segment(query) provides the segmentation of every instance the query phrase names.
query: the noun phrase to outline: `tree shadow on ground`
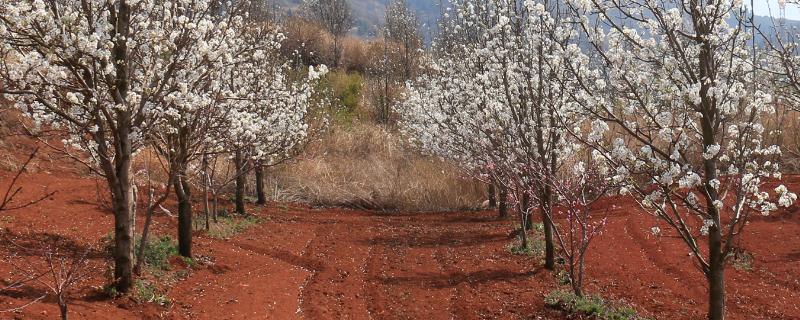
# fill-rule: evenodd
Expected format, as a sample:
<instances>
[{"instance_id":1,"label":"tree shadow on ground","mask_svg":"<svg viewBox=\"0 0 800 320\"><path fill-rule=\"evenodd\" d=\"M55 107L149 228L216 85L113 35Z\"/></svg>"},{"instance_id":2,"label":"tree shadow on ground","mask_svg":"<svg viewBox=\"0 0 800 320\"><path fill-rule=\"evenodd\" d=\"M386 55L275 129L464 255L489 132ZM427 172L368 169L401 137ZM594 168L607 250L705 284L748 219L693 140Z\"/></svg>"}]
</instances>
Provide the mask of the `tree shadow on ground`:
<instances>
[{"instance_id":1,"label":"tree shadow on ground","mask_svg":"<svg viewBox=\"0 0 800 320\"><path fill-rule=\"evenodd\" d=\"M325 270L326 267L324 262L313 259L297 255L288 251L275 248L263 248L247 244L237 244L241 248L258 254L265 255L284 262L314 272L319 272Z\"/></svg>"},{"instance_id":2,"label":"tree shadow on ground","mask_svg":"<svg viewBox=\"0 0 800 320\"><path fill-rule=\"evenodd\" d=\"M360 241L362 245L373 246L400 247L428 248L447 247L466 247L482 245L489 243L507 240L507 234L503 233L489 233L472 230L453 232L455 231L446 231L440 232L435 229L427 233L418 233L412 232L387 236L380 236L365 240Z\"/></svg>"},{"instance_id":3,"label":"tree shadow on ground","mask_svg":"<svg viewBox=\"0 0 800 320\"><path fill-rule=\"evenodd\" d=\"M6 256L6 258L13 257L41 257L46 252L54 252L59 256L72 257L76 255L81 255L88 251L87 256L88 260L94 260L107 259L108 255L104 248L100 248L63 235L46 232L30 232L16 233L6 229L0 232L0 255Z\"/></svg>"},{"instance_id":4,"label":"tree shadow on ground","mask_svg":"<svg viewBox=\"0 0 800 320\"><path fill-rule=\"evenodd\" d=\"M499 282L506 282L528 278L537 274L541 269L536 269L526 272L514 272L509 270L497 269L491 269L465 273L463 272L437 273L422 273L412 276L386 277L380 277L376 279L386 285L413 285L426 288L439 289L455 287L461 284L476 285Z\"/></svg>"}]
</instances>

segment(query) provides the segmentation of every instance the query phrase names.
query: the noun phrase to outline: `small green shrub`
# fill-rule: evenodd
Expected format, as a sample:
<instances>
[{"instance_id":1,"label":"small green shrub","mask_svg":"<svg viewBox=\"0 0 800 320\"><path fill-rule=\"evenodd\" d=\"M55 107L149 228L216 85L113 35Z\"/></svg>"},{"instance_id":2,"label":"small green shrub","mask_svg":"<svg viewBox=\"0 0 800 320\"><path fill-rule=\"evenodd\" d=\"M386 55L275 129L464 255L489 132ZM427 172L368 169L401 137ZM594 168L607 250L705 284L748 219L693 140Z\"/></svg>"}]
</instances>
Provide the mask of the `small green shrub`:
<instances>
[{"instance_id":1,"label":"small green shrub","mask_svg":"<svg viewBox=\"0 0 800 320\"><path fill-rule=\"evenodd\" d=\"M361 98L361 94L363 83L363 77L357 73L332 73L330 79L332 88L333 88L336 98L345 111L351 112L355 110L358 105Z\"/></svg>"},{"instance_id":2,"label":"small green shrub","mask_svg":"<svg viewBox=\"0 0 800 320\"><path fill-rule=\"evenodd\" d=\"M229 210L225 208L219 208L221 209L217 210L217 216L220 217L228 217L232 214L229 213L233 210Z\"/></svg>"},{"instance_id":3,"label":"small green shrub","mask_svg":"<svg viewBox=\"0 0 800 320\"><path fill-rule=\"evenodd\" d=\"M519 255L534 256L538 255L543 256L545 249L545 243L543 237L543 225L540 223L536 224L533 224L532 228L528 230L527 237L528 242L527 247L522 247L522 239L520 234L522 229L520 224L514 224L514 231L517 235L515 241L507 246L508 251L515 255Z\"/></svg>"},{"instance_id":4,"label":"small green shrub","mask_svg":"<svg viewBox=\"0 0 800 320\"><path fill-rule=\"evenodd\" d=\"M114 299L115 299L121 296L120 292L117 289L115 284L111 283L105 285L101 288L102 292L106 294L109 298Z\"/></svg>"},{"instance_id":5,"label":"small green shrub","mask_svg":"<svg viewBox=\"0 0 800 320\"><path fill-rule=\"evenodd\" d=\"M160 237L148 239L144 254L145 258L145 263L150 267L157 270L170 270L169 258L175 256L179 255L175 240L169 235L165 235ZM135 244L135 252L138 252L141 245L141 238L138 238Z\"/></svg>"},{"instance_id":6,"label":"small green shrub","mask_svg":"<svg viewBox=\"0 0 800 320\"><path fill-rule=\"evenodd\" d=\"M208 234L211 237L217 239L228 239L235 235L240 233L259 223L260 219L254 216L248 216L241 218L225 217L221 217L218 222L211 225Z\"/></svg>"},{"instance_id":7,"label":"small green shrub","mask_svg":"<svg viewBox=\"0 0 800 320\"><path fill-rule=\"evenodd\" d=\"M557 309L565 311L571 314L584 315L596 319L611 320L643 319L637 315L635 310L629 307L616 307L611 305L600 297L594 296L589 296L579 297L570 291L564 290L554 290L544 297L544 301L547 306Z\"/></svg>"},{"instance_id":8,"label":"small green shrub","mask_svg":"<svg viewBox=\"0 0 800 320\"><path fill-rule=\"evenodd\" d=\"M532 247L530 243L529 242L527 246L523 246L519 241L515 241L515 242L508 245L507 248L510 253L516 255L534 256L534 252Z\"/></svg>"},{"instance_id":9,"label":"small green shrub","mask_svg":"<svg viewBox=\"0 0 800 320\"><path fill-rule=\"evenodd\" d=\"M739 248L735 248L728 256L732 265L733 265L736 270L743 271L753 271L755 259L752 253Z\"/></svg>"},{"instance_id":10,"label":"small green shrub","mask_svg":"<svg viewBox=\"0 0 800 320\"><path fill-rule=\"evenodd\" d=\"M170 300L164 295L159 293L156 287L152 282L145 280L136 280L134 284L134 298L139 302L156 303L163 306L167 306L170 304Z\"/></svg>"}]
</instances>

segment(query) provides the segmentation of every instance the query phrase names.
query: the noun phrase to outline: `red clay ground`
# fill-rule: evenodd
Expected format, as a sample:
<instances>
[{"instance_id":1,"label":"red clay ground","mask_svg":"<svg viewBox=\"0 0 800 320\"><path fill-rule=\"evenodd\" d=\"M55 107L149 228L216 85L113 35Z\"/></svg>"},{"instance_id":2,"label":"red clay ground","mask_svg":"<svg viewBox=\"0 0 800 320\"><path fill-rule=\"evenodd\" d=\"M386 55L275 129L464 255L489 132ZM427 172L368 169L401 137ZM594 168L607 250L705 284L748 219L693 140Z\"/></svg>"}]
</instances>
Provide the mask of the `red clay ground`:
<instances>
[{"instance_id":1,"label":"red clay ground","mask_svg":"<svg viewBox=\"0 0 800 320\"><path fill-rule=\"evenodd\" d=\"M107 300L98 291L105 278L103 269L78 291L71 307L73 319L292 319L296 318L317 319L561 319L565 316L544 306L541 298L557 286L554 275L542 269L538 258L511 255L506 247L514 239L509 235L513 222L495 220L495 212L397 214L305 208L297 206L272 205L266 208L252 208L266 221L229 240L215 240L198 233L195 252L213 261L212 265L198 267L188 278L173 285L166 294L174 303L169 307L133 303L127 299ZM648 231L655 223L653 218L636 212L629 203L617 201L605 233L597 239L589 259L587 292L626 301L643 315L659 319L700 319L704 316L706 288L685 247L676 238L666 235L656 239ZM753 271L747 272L728 268L728 319L800 319L800 213L795 209L768 217L758 217L750 225L742 246L756 257ZM24 177L24 194L38 194L44 186L58 194L36 206L3 214L3 227L17 233L29 230L56 233L82 244L95 243L111 229L112 217L97 206L97 186L95 180L80 178L70 170L41 166L40 172ZM58 310L51 298L17 313L0 313L0 319L56 319ZM36 295L38 288L0 296L0 310L13 307ZM165 216L157 217L156 233L174 233L176 222ZM9 264L0 262L0 281L10 281ZM0 188L6 188L10 172L0 173ZM800 186L800 178L793 177L793 185Z\"/></svg>"}]
</instances>

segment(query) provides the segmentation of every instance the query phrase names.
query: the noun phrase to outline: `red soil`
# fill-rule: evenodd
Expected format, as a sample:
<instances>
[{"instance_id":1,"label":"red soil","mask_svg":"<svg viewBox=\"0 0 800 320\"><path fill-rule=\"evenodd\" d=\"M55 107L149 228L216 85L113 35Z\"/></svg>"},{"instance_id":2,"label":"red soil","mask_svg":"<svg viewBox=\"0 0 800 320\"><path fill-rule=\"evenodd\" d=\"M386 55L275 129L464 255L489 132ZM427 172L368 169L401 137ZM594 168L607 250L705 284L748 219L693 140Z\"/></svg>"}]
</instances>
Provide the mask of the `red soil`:
<instances>
[{"instance_id":1,"label":"red soil","mask_svg":"<svg viewBox=\"0 0 800 320\"><path fill-rule=\"evenodd\" d=\"M170 308L136 303L124 298L114 300L103 297L97 288L105 282L104 271L98 271L75 295L71 307L72 319L261 319L331 319L404 318L453 319L499 318L558 319L564 316L543 306L543 296L558 286L552 273L542 269L538 257L512 256L505 247L513 241L511 221L496 221L494 212L395 214L328 209L320 210L294 206L273 205L252 209L267 220L230 240L214 240L198 232L195 248L196 255L209 258L214 263L196 268L188 278L171 286L166 295L174 302ZM706 308L706 284L683 244L668 233L656 239L648 230L657 223L654 218L637 212L628 200L617 200L605 232L597 238L589 258L587 291L613 300L624 300L644 315L659 319L700 319ZM749 225L742 246L755 256L754 270L749 272L727 268L728 319L800 319L800 216L795 208L766 217L756 217ZM44 186L58 194L36 206L3 214L2 226L16 233L32 231L56 233L82 244L95 243L111 230L112 216L98 207L97 182L61 169L42 167L40 172L24 177L23 196L39 195ZM52 299L46 299L18 313L0 313L0 318L56 319L59 310ZM0 295L0 310L20 305L41 289ZM155 233L174 233L176 222L165 215L156 218ZM0 281L9 281L11 267L4 260L0 265ZM8 185L10 173L0 173L0 189ZM800 186L800 178L792 178L793 186Z\"/></svg>"}]
</instances>

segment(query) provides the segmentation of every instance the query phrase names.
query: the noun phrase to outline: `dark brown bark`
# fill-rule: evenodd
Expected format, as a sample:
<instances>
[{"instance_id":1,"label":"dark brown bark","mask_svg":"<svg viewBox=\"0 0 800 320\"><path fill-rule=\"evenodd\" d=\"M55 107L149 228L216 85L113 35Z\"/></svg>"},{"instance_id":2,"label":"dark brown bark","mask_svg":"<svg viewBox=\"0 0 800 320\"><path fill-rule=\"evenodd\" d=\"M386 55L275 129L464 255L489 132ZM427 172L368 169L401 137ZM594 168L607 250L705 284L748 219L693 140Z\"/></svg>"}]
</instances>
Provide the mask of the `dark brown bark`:
<instances>
[{"instance_id":1,"label":"dark brown bark","mask_svg":"<svg viewBox=\"0 0 800 320\"><path fill-rule=\"evenodd\" d=\"M130 168L130 159L121 155L116 170L118 181L109 182L109 186L112 190L112 206L115 220L114 237L115 244L113 253L115 265L114 272L114 277L117 289L120 293L128 292L133 282L132 274L133 264L133 231L131 222L133 197L131 189L131 182L129 174Z\"/></svg>"},{"instance_id":2,"label":"dark brown bark","mask_svg":"<svg viewBox=\"0 0 800 320\"><path fill-rule=\"evenodd\" d=\"M528 248L527 230L528 230L527 226L526 225L526 219L525 214L523 214L525 207L526 206L521 203L520 202L517 206L519 213L520 229L518 230L518 234L520 238L521 242L521 247L524 248Z\"/></svg>"},{"instance_id":3,"label":"dark brown bark","mask_svg":"<svg viewBox=\"0 0 800 320\"><path fill-rule=\"evenodd\" d=\"M529 193L526 190L523 194L522 199L522 204L521 202L522 207L525 211L525 217L524 221L526 230L530 230L531 229L533 225L533 221L532 217L533 217L532 211L533 211L532 205Z\"/></svg>"},{"instance_id":4,"label":"dark brown bark","mask_svg":"<svg viewBox=\"0 0 800 320\"><path fill-rule=\"evenodd\" d=\"M244 201L244 191L246 180L245 174L244 161L240 151L236 151L234 159L234 165L236 166L235 191L235 209L237 213L241 215L245 215L246 213Z\"/></svg>"},{"instance_id":5,"label":"dark brown bark","mask_svg":"<svg viewBox=\"0 0 800 320\"><path fill-rule=\"evenodd\" d=\"M709 285L709 312L708 316L710 320L723 320L725 313L725 289L724 278L725 258L721 248L722 248L721 234L718 228L714 227L709 227L709 245L710 257L709 270L707 274L707 278Z\"/></svg>"},{"instance_id":6,"label":"dark brown bark","mask_svg":"<svg viewBox=\"0 0 800 320\"><path fill-rule=\"evenodd\" d=\"M133 249L134 245L132 224L133 206L134 199L132 189L132 180L130 175L132 148L130 135L132 130L133 122L132 116L129 111L115 111L117 123L116 129L113 133L115 137L113 165L109 162L110 157L104 157L106 178L112 194L112 205L115 219L114 226L114 232L115 246L113 254L115 266L114 271L114 279L117 290L121 293L127 293L133 285ZM122 104L126 102L128 87L128 60L127 39L129 34L130 6L123 0L112 10L111 19L114 23L113 32L116 39L112 55L116 70L115 81L115 89L111 94L114 98L116 103ZM99 146L105 146L107 140L104 133L99 131L95 136ZM99 153L108 155L108 151L104 148Z\"/></svg>"},{"instance_id":7,"label":"dark brown bark","mask_svg":"<svg viewBox=\"0 0 800 320\"><path fill-rule=\"evenodd\" d=\"M210 214L211 216L209 201L208 188L206 184L204 184L203 191L203 204L205 216L205 228L206 230L210 230Z\"/></svg>"},{"instance_id":8,"label":"dark brown bark","mask_svg":"<svg viewBox=\"0 0 800 320\"><path fill-rule=\"evenodd\" d=\"M508 189L504 186L501 185L500 188L499 193L498 210L499 218L502 219L507 219L509 216L507 203L508 193Z\"/></svg>"},{"instance_id":9,"label":"dark brown bark","mask_svg":"<svg viewBox=\"0 0 800 320\"><path fill-rule=\"evenodd\" d=\"M497 206L497 198L496 194L495 185L494 183L490 183L488 186L488 190L487 191L488 195L489 207L492 208L496 208Z\"/></svg>"},{"instance_id":10,"label":"dark brown bark","mask_svg":"<svg viewBox=\"0 0 800 320\"><path fill-rule=\"evenodd\" d=\"M264 168L260 165L256 165L254 169L255 173L256 184L257 204L260 205L266 205L267 202L266 197L264 182Z\"/></svg>"},{"instance_id":11,"label":"dark brown bark","mask_svg":"<svg viewBox=\"0 0 800 320\"><path fill-rule=\"evenodd\" d=\"M542 202L540 205L540 211L541 211L545 245L545 268L548 270L555 270L555 247L553 241L553 228L551 219L550 219L552 207L552 191L551 187L545 184L545 185L542 189Z\"/></svg>"},{"instance_id":12,"label":"dark brown bark","mask_svg":"<svg viewBox=\"0 0 800 320\"><path fill-rule=\"evenodd\" d=\"M178 246L180 255L186 257L192 257L192 213L190 187L185 177L185 170L176 179L174 185L176 196L178 199Z\"/></svg>"},{"instance_id":13,"label":"dark brown bark","mask_svg":"<svg viewBox=\"0 0 800 320\"><path fill-rule=\"evenodd\" d=\"M61 298L59 298L59 306L61 318L63 320L68 320L68 304Z\"/></svg>"}]
</instances>

